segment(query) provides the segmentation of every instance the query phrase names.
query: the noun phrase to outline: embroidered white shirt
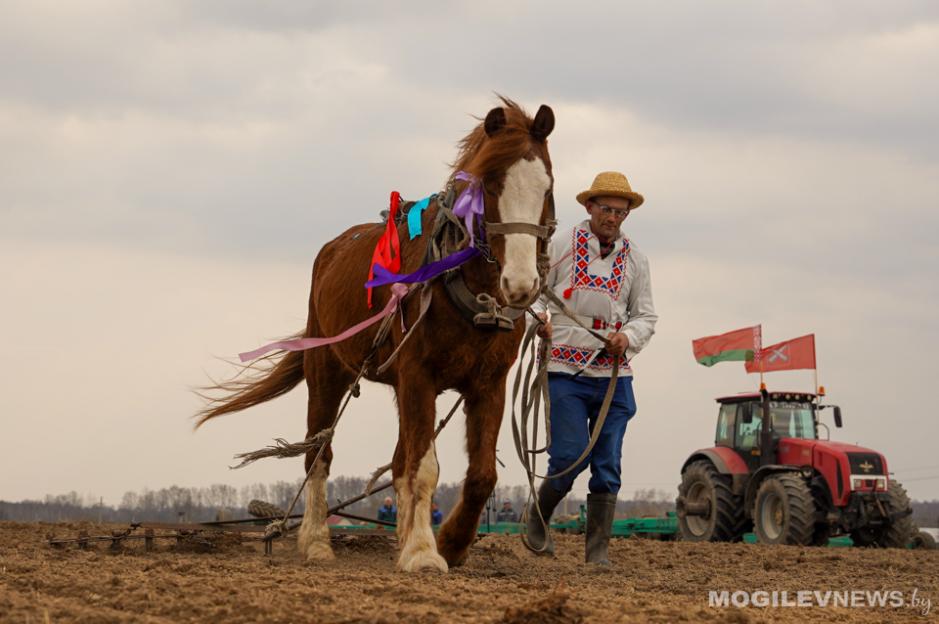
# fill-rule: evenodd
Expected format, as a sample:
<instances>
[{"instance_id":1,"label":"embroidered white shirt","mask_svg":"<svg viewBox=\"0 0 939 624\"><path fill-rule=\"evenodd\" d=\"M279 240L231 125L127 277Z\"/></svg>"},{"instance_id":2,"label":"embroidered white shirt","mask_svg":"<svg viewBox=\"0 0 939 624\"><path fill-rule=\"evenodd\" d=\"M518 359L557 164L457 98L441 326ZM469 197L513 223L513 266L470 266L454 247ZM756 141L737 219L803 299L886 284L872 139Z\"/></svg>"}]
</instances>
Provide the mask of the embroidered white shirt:
<instances>
[{"instance_id":1,"label":"embroidered white shirt","mask_svg":"<svg viewBox=\"0 0 939 624\"><path fill-rule=\"evenodd\" d=\"M653 303L648 259L623 235L616 240L612 252L601 258L599 241L590 228L589 220L585 220L570 230L556 233L550 244L551 269L547 277L548 286L579 316L579 320L603 336L618 332L626 334L630 345L620 360L620 376L633 375L629 363L648 343L654 333L657 318ZM602 350L603 344L560 312L542 296L532 307L537 312L549 311L553 328L548 370L552 372L579 373L592 377L610 377L614 358Z\"/></svg>"}]
</instances>

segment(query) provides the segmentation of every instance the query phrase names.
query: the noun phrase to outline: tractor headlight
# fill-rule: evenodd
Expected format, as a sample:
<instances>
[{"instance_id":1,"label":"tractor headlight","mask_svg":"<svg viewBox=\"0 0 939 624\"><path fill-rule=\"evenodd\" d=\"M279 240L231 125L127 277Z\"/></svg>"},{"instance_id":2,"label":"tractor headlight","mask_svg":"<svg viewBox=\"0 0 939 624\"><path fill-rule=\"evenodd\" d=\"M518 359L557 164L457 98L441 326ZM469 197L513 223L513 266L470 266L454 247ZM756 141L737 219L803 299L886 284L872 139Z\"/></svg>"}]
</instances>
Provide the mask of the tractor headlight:
<instances>
[{"instance_id":1,"label":"tractor headlight","mask_svg":"<svg viewBox=\"0 0 939 624\"><path fill-rule=\"evenodd\" d=\"M886 476L882 475L851 475L850 481L852 490L861 490L886 491L888 483Z\"/></svg>"}]
</instances>

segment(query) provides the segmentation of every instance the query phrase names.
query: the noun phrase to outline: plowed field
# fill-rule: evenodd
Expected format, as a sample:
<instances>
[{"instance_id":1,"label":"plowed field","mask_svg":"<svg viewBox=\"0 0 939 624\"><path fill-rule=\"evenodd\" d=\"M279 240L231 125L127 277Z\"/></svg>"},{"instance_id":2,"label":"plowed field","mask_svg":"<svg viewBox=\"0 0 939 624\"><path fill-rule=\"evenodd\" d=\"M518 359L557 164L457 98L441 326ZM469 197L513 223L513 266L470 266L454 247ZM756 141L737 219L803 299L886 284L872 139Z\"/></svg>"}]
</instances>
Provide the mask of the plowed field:
<instances>
[{"instance_id":1,"label":"plowed field","mask_svg":"<svg viewBox=\"0 0 939 624\"><path fill-rule=\"evenodd\" d=\"M799 591L899 591L908 604L915 589L917 600L939 602L939 551L875 550L836 548L767 547L758 545L667 543L632 538L615 540L611 547L612 569L603 573L583 566L583 536L557 536L558 556L552 560L529 555L515 536L487 536L476 542L466 564L445 574L406 574L395 571L396 545L392 536L333 537L337 560L330 564L308 564L300 559L292 539L276 543L273 558L265 557L259 544L227 540L207 554L160 540L153 552L145 552L142 541L128 543L114 552L104 542L84 552L73 547L53 549L46 542L46 534L73 538L80 529L99 536L116 527L87 524L34 524L0 523L0 622L510 622L514 623L723 621L736 622L829 622L934 621L939 605L902 606L709 607L709 591L785 591L793 603Z\"/></svg>"}]
</instances>

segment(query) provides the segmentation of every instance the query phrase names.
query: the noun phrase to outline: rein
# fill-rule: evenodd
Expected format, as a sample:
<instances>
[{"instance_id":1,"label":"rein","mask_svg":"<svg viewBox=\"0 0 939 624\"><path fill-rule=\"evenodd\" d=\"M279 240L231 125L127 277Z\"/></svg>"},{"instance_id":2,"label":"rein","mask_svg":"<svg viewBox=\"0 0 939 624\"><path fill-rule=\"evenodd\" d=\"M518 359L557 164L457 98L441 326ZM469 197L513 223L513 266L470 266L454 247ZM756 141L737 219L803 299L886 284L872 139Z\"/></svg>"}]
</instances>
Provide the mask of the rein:
<instances>
[{"instance_id":1,"label":"rein","mask_svg":"<svg viewBox=\"0 0 939 624\"><path fill-rule=\"evenodd\" d=\"M536 321L527 329L520 352L521 356L513 386L512 403L512 432L517 454L527 474L529 487L529 502L536 500L535 479L556 479L569 473L590 455L604 426L615 392L619 374L619 357L615 357L609 383L588 443L579 457L563 470L552 475L538 474L536 465L537 455L547 452L551 444L550 431L550 400L547 370L549 341L541 339L536 355L534 337L543 322L529 307L529 312ZM606 338L581 322L577 315L543 282L541 293L567 317L607 347L610 343ZM541 400L544 402L545 442L544 447L532 449L538 438L538 414ZM541 548L532 547L525 534L519 534L526 548L536 553L544 552L547 547L547 540ZM539 505L534 504L546 535L549 529L547 520L543 516ZM528 350L532 351L522 383L523 361ZM522 393L520 419L515 410L520 389ZM527 504L522 520L526 523L531 504ZM528 435L530 419L532 434L530 445ZM533 380L532 375L536 361L538 367Z\"/></svg>"}]
</instances>

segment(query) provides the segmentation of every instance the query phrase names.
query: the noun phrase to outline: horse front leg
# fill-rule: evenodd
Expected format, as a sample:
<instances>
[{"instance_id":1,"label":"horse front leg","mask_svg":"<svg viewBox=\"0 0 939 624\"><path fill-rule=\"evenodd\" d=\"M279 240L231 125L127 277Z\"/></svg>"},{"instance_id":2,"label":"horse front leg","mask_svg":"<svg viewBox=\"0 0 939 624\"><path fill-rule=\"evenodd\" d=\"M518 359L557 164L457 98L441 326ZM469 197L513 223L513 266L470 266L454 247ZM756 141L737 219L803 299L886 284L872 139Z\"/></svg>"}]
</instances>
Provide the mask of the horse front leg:
<instances>
[{"instance_id":1,"label":"horse front leg","mask_svg":"<svg viewBox=\"0 0 939 624\"><path fill-rule=\"evenodd\" d=\"M394 484L398 501L397 529L400 551L397 566L401 571L412 572L428 569L448 572L447 562L438 554L431 523L431 502L438 480L439 470L434 441L435 401L436 396L433 389L425 384L409 383L396 389L399 409L399 440L392 467Z\"/></svg>"},{"instance_id":2,"label":"horse front leg","mask_svg":"<svg viewBox=\"0 0 939 624\"><path fill-rule=\"evenodd\" d=\"M495 450L505 402L505 377L490 384L480 384L471 392L465 394L467 449L469 463L460 499L440 529L437 540L438 550L450 566L458 566L464 562L469 547L475 539L481 512L497 481Z\"/></svg>"}]
</instances>

